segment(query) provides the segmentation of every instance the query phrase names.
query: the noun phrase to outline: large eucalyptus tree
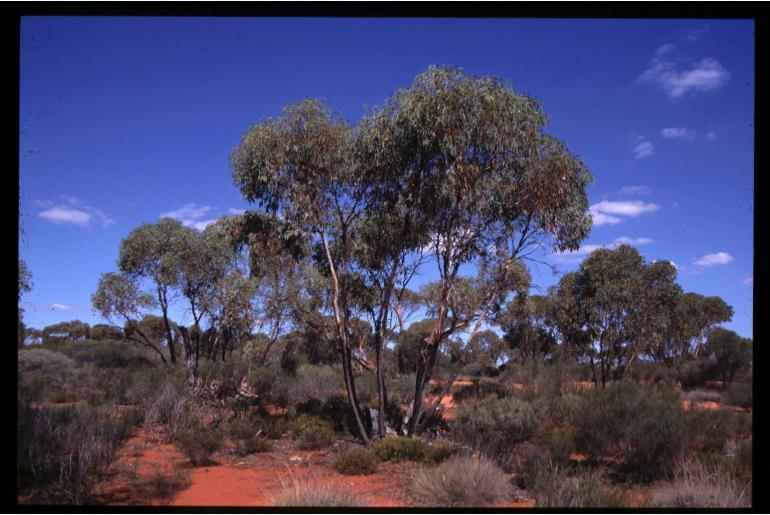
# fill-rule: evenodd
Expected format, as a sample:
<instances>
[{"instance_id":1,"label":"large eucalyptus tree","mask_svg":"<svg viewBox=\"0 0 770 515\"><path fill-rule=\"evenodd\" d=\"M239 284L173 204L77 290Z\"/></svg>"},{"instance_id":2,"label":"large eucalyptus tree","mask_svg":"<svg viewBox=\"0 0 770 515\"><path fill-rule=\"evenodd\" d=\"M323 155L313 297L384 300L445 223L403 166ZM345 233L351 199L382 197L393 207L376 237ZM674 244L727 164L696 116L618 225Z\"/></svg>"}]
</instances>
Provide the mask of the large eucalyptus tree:
<instances>
[{"instance_id":1,"label":"large eucalyptus tree","mask_svg":"<svg viewBox=\"0 0 770 515\"><path fill-rule=\"evenodd\" d=\"M310 99L285 107L281 116L268 119L251 127L230 156L234 179L247 201L256 204L258 210L267 215L272 215L308 237L314 246L316 260L329 278L332 290L330 301L334 322L334 339L341 357L346 394L359 432L367 444L370 440L365 429L352 370L353 348L350 319L354 303L352 286L355 282L352 268L354 241L366 207L366 193L360 175L356 173L352 155L353 131L345 120L333 114L322 101Z\"/></svg>"},{"instance_id":2,"label":"large eucalyptus tree","mask_svg":"<svg viewBox=\"0 0 770 515\"><path fill-rule=\"evenodd\" d=\"M425 388L432 376L439 346L453 331L447 324L447 316L453 288L461 266L484 258L489 282L505 285L516 261L546 243L559 250L576 249L589 232L591 224L585 188L592 177L581 161L567 150L564 143L542 132L548 118L534 99L517 93L499 79L492 77L472 77L455 68L432 67L416 77L412 86L398 91L371 117L368 140L369 153L391 202L403 204L419 213L417 229L431 238L427 248L434 256L440 278L433 330L423 343L415 387L413 415L408 428L409 435L419 431ZM492 288L479 302L477 319L483 321L499 292Z\"/></svg>"}]
</instances>

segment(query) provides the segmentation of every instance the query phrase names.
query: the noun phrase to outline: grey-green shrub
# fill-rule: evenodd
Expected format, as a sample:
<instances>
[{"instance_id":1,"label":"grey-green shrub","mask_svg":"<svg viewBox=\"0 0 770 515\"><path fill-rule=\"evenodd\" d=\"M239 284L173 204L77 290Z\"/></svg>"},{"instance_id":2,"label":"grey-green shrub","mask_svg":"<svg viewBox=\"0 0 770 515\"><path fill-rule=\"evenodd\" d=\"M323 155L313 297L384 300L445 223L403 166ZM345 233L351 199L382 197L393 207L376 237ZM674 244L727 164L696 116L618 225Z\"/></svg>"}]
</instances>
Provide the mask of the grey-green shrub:
<instances>
[{"instance_id":1,"label":"grey-green shrub","mask_svg":"<svg viewBox=\"0 0 770 515\"><path fill-rule=\"evenodd\" d=\"M478 401L462 404L457 410L455 417L450 423L450 434L452 439L472 447L474 449L495 457L503 463L516 445L528 439L533 435L538 423L534 410L529 403L512 397L499 398L489 397Z\"/></svg>"},{"instance_id":2,"label":"grey-green shrub","mask_svg":"<svg viewBox=\"0 0 770 515\"><path fill-rule=\"evenodd\" d=\"M221 447L222 439L220 434L214 428L207 428L200 425L193 425L179 431L176 437L176 445L190 460L194 466L202 466L208 463L209 457Z\"/></svg>"},{"instance_id":3,"label":"grey-green shrub","mask_svg":"<svg viewBox=\"0 0 770 515\"><path fill-rule=\"evenodd\" d=\"M430 451L430 446L425 442L417 438L411 438L403 436L389 436L376 441L373 445L373 450L381 461L425 461Z\"/></svg>"},{"instance_id":4,"label":"grey-green shrub","mask_svg":"<svg viewBox=\"0 0 770 515\"><path fill-rule=\"evenodd\" d=\"M379 461L376 454L371 451L364 449L358 449L354 448L343 452L336 457L334 464L334 468L339 472L346 475L369 475L375 473Z\"/></svg>"},{"instance_id":5,"label":"grey-green shrub","mask_svg":"<svg viewBox=\"0 0 770 515\"><path fill-rule=\"evenodd\" d=\"M322 418L309 415L302 415L292 422L292 434L297 442L297 445L300 449L309 450L321 449L330 445L334 442L335 434L333 428L329 422Z\"/></svg>"}]
</instances>

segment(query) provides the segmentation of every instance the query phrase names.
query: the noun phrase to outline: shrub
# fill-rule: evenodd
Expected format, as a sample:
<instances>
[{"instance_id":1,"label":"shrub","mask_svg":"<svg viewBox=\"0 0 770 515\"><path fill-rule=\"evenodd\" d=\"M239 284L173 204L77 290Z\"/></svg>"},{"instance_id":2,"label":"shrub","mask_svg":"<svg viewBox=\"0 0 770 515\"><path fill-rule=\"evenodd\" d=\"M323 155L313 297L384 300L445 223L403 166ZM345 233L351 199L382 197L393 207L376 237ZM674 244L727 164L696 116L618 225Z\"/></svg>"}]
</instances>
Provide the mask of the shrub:
<instances>
[{"instance_id":1,"label":"shrub","mask_svg":"<svg viewBox=\"0 0 770 515\"><path fill-rule=\"evenodd\" d=\"M460 506L475 507L483 506L511 499L514 488L503 471L492 462L484 458L464 457L454 457L433 468L423 470L417 473L411 485L411 492L421 505L427 506L456 507Z\"/></svg>"},{"instance_id":2,"label":"shrub","mask_svg":"<svg viewBox=\"0 0 770 515\"><path fill-rule=\"evenodd\" d=\"M155 469L148 478L144 479L139 478L136 482L144 485L148 492L143 492L139 488L135 487L141 493L150 497L160 499L164 505L169 505L176 494L185 489L189 486L191 482L188 471L183 469L177 469L172 473L165 473L164 471Z\"/></svg>"},{"instance_id":3,"label":"shrub","mask_svg":"<svg viewBox=\"0 0 770 515\"><path fill-rule=\"evenodd\" d=\"M577 430L571 426L548 425L538 432L535 439L536 442L547 450L552 460L558 463L565 463L569 461L571 454L577 451L576 436Z\"/></svg>"},{"instance_id":4,"label":"shrub","mask_svg":"<svg viewBox=\"0 0 770 515\"><path fill-rule=\"evenodd\" d=\"M292 484L284 486L278 496L271 501L271 506L295 507L353 507L362 506L359 498L348 489L339 484L310 482L306 480L300 481L293 480Z\"/></svg>"},{"instance_id":5,"label":"shrub","mask_svg":"<svg viewBox=\"0 0 770 515\"><path fill-rule=\"evenodd\" d=\"M532 436L537 426L537 422L533 408L529 403L510 397L500 399L492 397L462 405L458 409L455 417L450 423L451 435L452 439L470 446L476 450L487 453L491 456L496 456L504 464L510 453L517 444L526 440Z\"/></svg>"},{"instance_id":6,"label":"shrub","mask_svg":"<svg viewBox=\"0 0 770 515\"><path fill-rule=\"evenodd\" d=\"M711 379L712 373L706 360L699 359L685 362L680 367L677 374L677 377L683 389L688 390L704 386L709 379Z\"/></svg>"},{"instance_id":7,"label":"shrub","mask_svg":"<svg viewBox=\"0 0 770 515\"><path fill-rule=\"evenodd\" d=\"M181 394L170 384L166 384L161 392L155 399L151 400L145 410L145 428L158 440L158 431L160 425L165 425L168 431L166 440L169 441L174 439L182 428L190 423L189 418L190 400L185 396Z\"/></svg>"},{"instance_id":8,"label":"shrub","mask_svg":"<svg viewBox=\"0 0 770 515\"><path fill-rule=\"evenodd\" d=\"M456 454L457 448L451 441L432 441L426 451L425 457L425 461L435 463L441 463Z\"/></svg>"},{"instance_id":9,"label":"shrub","mask_svg":"<svg viewBox=\"0 0 770 515\"><path fill-rule=\"evenodd\" d=\"M266 437L272 439L279 439L289 430L289 424L284 418L269 416L260 420L260 428Z\"/></svg>"},{"instance_id":10,"label":"shrub","mask_svg":"<svg viewBox=\"0 0 770 515\"><path fill-rule=\"evenodd\" d=\"M221 447L221 437L216 430L198 425L193 425L178 432L176 439L176 445L190 460L194 466L202 466L208 463L209 457Z\"/></svg>"},{"instance_id":11,"label":"shrub","mask_svg":"<svg viewBox=\"0 0 770 515\"><path fill-rule=\"evenodd\" d=\"M726 443L736 433L736 418L730 411L722 409L715 410L693 410L686 413L685 418L688 429L687 440L688 447L692 450L698 450L703 453L714 452L721 453Z\"/></svg>"},{"instance_id":12,"label":"shrub","mask_svg":"<svg viewBox=\"0 0 770 515\"><path fill-rule=\"evenodd\" d=\"M72 391L59 388L53 391L50 396L49 400L54 403L69 403L78 401L78 396L77 392Z\"/></svg>"},{"instance_id":13,"label":"shrub","mask_svg":"<svg viewBox=\"0 0 770 515\"><path fill-rule=\"evenodd\" d=\"M233 418L225 425L225 430L229 437L235 440L244 440L254 436L258 430L256 427L255 423L247 419Z\"/></svg>"},{"instance_id":14,"label":"shrub","mask_svg":"<svg viewBox=\"0 0 770 515\"><path fill-rule=\"evenodd\" d=\"M584 392L573 423L577 430L576 439L579 450L596 457L622 455L626 458L623 467L625 472L638 479L651 479L666 471L679 455L685 436L685 421L678 393L671 389L656 387L644 387L632 382L618 383L606 389L595 389Z\"/></svg>"},{"instance_id":15,"label":"shrub","mask_svg":"<svg viewBox=\"0 0 770 515\"><path fill-rule=\"evenodd\" d=\"M246 438L237 440L235 443L235 453L240 456L246 456L252 454L263 452L269 452L272 448L272 443L266 438L259 436L252 436Z\"/></svg>"},{"instance_id":16,"label":"shrub","mask_svg":"<svg viewBox=\"0 0 770 515\"><path fill-rule=\"evenodd\" d=\"M339 454L334 463L334 468L339 472L346 475L369 475L375 473L379 461L376 455L371 451L363 449L351 449Z\"/></svg>"},{"instance_id":17,"label":"shrub","mask_svg":"<svg viewBox=\"0 0 770 515\"><path fill-rule=\"evenodd\" d=\"M120 435L110 425L111 412L101 409L67 407L50 409L46 408L33 409L22 406L19 411L18 424L17 470L24 481L23 486L32 487L37 493L46 493L69 504L81 504L90 500L94 488L112 461Z\"/></svg>"},{"instance_id":18,"label":"shrub","mask_svg":"<svg viewBox=\"0 0 770 515\"><path fill-rule=\"evenodd\" d=\"M503 397L508 393L508 389L504 385L497 381L483 378L472 383L474 384L467 386L453 386L452 390L452 394L454 402L459 403L469 400L476 400L491 396L495 396L499 398Z\"/></svg>"},{"instance_id":19,"label":"shrub","mask_svg":"<svg viewBox=\"0 0 770 515\"><path fill-rule=\"evenodd\" d=\"M334 431L330 423L323 418L307 415L302 415L292 422L292 434L296 441L299 448L306 450L312 450L324 448L332 444L335 436Z\"/></svg>"},{"instance_id":20,"label":"shrub","mask_svg":"<svg viewBox=\"0 0 770 515\"><path fill-rule=\"evenodd\" d=\"M751 409L753 405L753 387L752 383L742 383L734 382L725 392L724 397L726 404L737 406L748 409Z\"/></svg>"},{"instance_id":21,"label":"shrub","mask_svg":"<svg viewBox=\"0 0 770 515\"><path fill-rule=\"evenodd\" d=\"M698 463L690 461L681 464L676 472L674 482L658 484L651 493L648 507L683 508L743 508L751 506L751 482L742 484L718 468L710 469Z\"/></svg>"},{"instance_id":22,"label":"shrub","mask_svg":"<svg viewBox=\"0 0 770 515\"><path fill-rule=\"evenodd\" d=\"M424 461L429 454L429 445L423 441L416 438L411 438L403 436L395 436L393 437L387 437L376 441L373 446L375 454L383 461Z\"/></svg>"},{"instance_id":23,"label":"shrub","mask_svg":"<svg viewBox=\"0 0 770 515\"><path fill-rule=\"evenodd\" d=\"M617 508L626 506L626 497L623 490L609 483L599 472L560 466L546 459L540 459L528 472L526 480L528 490L534 496L536 507L553 508Z\"/></svg>"}]
</instances>

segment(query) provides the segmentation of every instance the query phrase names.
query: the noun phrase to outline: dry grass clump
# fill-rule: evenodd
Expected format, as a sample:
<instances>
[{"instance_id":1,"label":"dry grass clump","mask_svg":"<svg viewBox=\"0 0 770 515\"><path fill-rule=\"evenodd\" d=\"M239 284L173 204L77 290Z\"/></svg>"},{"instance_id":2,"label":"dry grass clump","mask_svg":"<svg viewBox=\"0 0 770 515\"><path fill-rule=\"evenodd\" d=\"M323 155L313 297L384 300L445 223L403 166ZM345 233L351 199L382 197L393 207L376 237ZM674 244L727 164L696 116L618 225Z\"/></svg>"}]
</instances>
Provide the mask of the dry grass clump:
<instances>
[{"instance_id":1,"label":"dry grass clump","mask_svg":"<svg viewBox=\"0 0 770 515\"><path fill-rule=\"evenodd\" d=\"M751 506L751 481L742 484L724 470L716 467L710 468L696 462L688 461L679 465L672 482L659 484L652 492L648 503L648 507L683 508L742 508Z\"/></svg>"},{"instance_id":2,"label":"dry grass clump","mask_svg":"<svg viewBox=\"0 0 770 515\"><path fill-rule=\"evenodd\" d=\"M316 482L305 479L297 480L292 475L290 483L283 486L280 493L271 501L270 505L278 507L357 507L362 506L360 499L348 489L342 485L329 482Z\"/></svg>"},{"instance_id":3,"label":"dry grass clump","mask_svg":"<svg viewBox=\"0 0 770 515\"><path fill-rule=\"evenodd\" d=\"M473 507L484 506L511 499L515 489L504 472L496 465L487 459L467 456L455 456L433 468L424 469L416 474L411 486L412 493L419 503L425 506L458 507L462 506Z\"/></svg>"}]
</instances>

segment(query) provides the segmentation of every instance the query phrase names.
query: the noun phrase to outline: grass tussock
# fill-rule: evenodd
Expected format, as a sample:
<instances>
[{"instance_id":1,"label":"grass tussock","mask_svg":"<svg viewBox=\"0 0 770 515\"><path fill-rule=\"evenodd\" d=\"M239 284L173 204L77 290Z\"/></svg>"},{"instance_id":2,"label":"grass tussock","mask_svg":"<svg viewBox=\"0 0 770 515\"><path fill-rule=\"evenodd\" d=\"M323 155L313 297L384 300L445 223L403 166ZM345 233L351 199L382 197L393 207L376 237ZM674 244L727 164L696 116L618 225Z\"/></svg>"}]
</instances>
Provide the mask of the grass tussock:
<instances>
[{"instance_id":1,"label":"grass tussock","mask_svg":"<svg viewBox=\"0 0 770 515\"><path fill-rule=\"evenodd\" d=\"M484 458L455 456L435 467L424 469L417 473L411 486L412 494L422 506L454 507L475 507L486 506L511 499L514 495L514 487L504 472L493 462Z\"/></svg>"},{"instance_id":2,"label":"grass tussock","mask_svg":"<svg viewBox=\"0 0 770 515\"><path fill-rule=\"evenodd\" d=\"M306 479L297 479L291 476L291 481L283 486L279 494L269 504L276 507L358 507L362 506L360 499L343 485L330 482L319 482Z\"/></svg>"},{"instance_id":3,"label":"grass tussock","mask_svg":"<svg viewBox=\"0 0 770 515\"><path fill-rule=\"evenodd\" d=\"M673 481L657 485L651 494L648 503L648 507L677 508L743 508L751 506L751 481L741 483L724 470L717 467L707 467L694 461L689 461L681 463L677 470Z\"/></svg>"}]
</instances>

